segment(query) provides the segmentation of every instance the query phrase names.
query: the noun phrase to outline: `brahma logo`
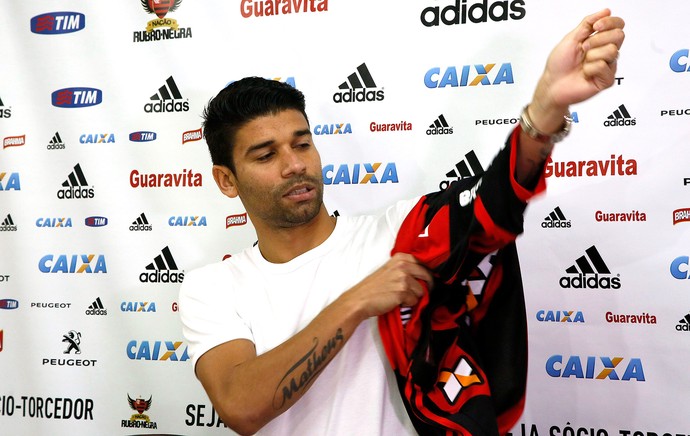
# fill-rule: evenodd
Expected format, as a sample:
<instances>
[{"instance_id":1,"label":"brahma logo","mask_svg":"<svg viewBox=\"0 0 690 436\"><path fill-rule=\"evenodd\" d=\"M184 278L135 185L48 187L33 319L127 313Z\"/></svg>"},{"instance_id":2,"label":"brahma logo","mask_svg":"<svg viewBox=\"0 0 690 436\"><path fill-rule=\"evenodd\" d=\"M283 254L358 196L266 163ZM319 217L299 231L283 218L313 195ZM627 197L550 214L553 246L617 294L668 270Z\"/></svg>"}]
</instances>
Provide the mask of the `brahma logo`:
<instances>
[{"instance_id":1,"label":"brahma logo","mask_svg":"<svg viewBox=\"0 0 690 436\"><path fill-rule=\"evenodd\" d=\"M20 176L19 173L12 173L0 172L0 191L21 190Z\"/></svg>"},{"instance_id":2,"label":"brahma logo","mask_svg":"<svg viewBox=\"0 0 690 436\"><path fill-rule=\"evenodd\" d=\"M101 254L97 255L93 254L68 255L64 254L56 255L49 254L42 257L38 263L38 269L43 273L107 273L107 267L105 257Z\"/></svg>"},{"instance_id":3,"label":"brahma logo","mask_svg":"<svg viewBox=\"0 0 690 436\"><path fill-rule=\"evenodd\" d=\"M156 140L157 136L156 132L144 131L140 131L136 132L129 133L129 140L133 142L148 142Z\"/></svg>"},{"instance_id":4,"label":"brahma logo","mask_svg":"<svg viewBox=\"0 0 690 436\"><path fill-rule=\"evenodd\" d=\"M468 5L468 0L455 0L454 4L446 5L442 10L440 6L430 6L423 9L420 16L421 23L427 27L439 26L440 24L449 25L454 25L465 24L469 22L474 23L498 22L512 20L520 20L525 17L526 13L524 0L515 0L508 2L507 0L495 1L490 3L486 0Z\"/></svg>"},{"instance_id":5,"label":"brahma logo","mask_svg":"<svg viewBox=\"0 0 690 436\"><path fill-rule=\"evenodd\" d=\"M154 14L159 18L148 21L145 31L133 31L133 43L175 39L192 38L192 32L191 28L180 27L176 19L166 18L167 12L175 12L181 4L183 0L141 0L141 4L146 13Z\"/></svg>"},{"instance_id":6,"label":"brahma logo","mask_svg":"<svg viewBox=\"0 0 690 436\"><path fill-rule=\"evenodd\" d=\"M242 0L240 4L240 12L243 18L258 17L280 15L288 15L293 13L324 12L328 11L328 0Z\"/></svg>"},{"instance_id":7,"label":"brahma logo","mask_svg":"<svg viewBox=\"0 0 690 436\"><path fill-rule=\"evenodd\" d=\"M243 225L247 224L248 220L247 217L247 213L246 212L242 214L230 215L226 217L226 229L230 227Z\"/></svg>"},{"instance_id":8,"label":"brahma logo","mask_svg":"<svg viewBox=\"0 0 690 436\"><path fill-rule=\"evenodd\" d=\"M183 341L143 341L131 340L127 345L126 352L127 356L132 360L174 361L178 361L182 362L189 359L187 347L181 348ZM181 354L177 354L181 351Z\"/></svg>"},{"instance_id":9,"label":"brahma logo","mask_svg":"<svg viewBox=\"0 0 690 436\"><path fill-rule=\"evenodd\" d=\"M25 145L25 135L21 135L19 136L15 136L5 137L3 140L3 149L10 147L21 146Z\"/></svg>"},{"instance_id":10,"label":"brahma logo","mask_svg":"<svg viewBox=\"0 0 690 436\"><path fill-rule=\"evenodd\" d=\"M202 129L200 128L196 130L187 131L182 134L182 142L183 144L187 142L193 141L197 141L202 139Z\"/></svg>"},{"instance_id":11,"label":"brahma logo","mask_svg":"<svg viewBox=\"0 0 690 436\"><path fill-rule=\"evenodd\" d=\"M673 225L675 225L682 222L686 222L690 221L690 208L681 208L683 209L678 209L673 211Z\"/></svg>"},{"instance_id":12,"label":"brahma logo","mask_svg":"<svg viewBox=\"0 0 690 436\"><path fill-rule=\"evenodd\" d=\"M65 12L53 12L35 16L30 21L30 26L31 32L38 34L51 35L76 32L85 29L85 15L77 12Z\"/></svg>"},{"instance_id":13,"label":"brahma logo","mask_svg":"<svg viewBox=\"0 0 690 436\"><path fill-rule=\"evenodd\" d=\"M75 87L71 88L66 88L54 91L51 95L51 102L53 106L63 108L79 108L92 106L100 104L103 98L101 90L95 88L81 87Z\"/></svg>"},{"instance_id":14,"label":"brahma logo","mask_svg":"<svg viewBox=\"0 0 690 436\"><path fill-rule=\"evenodd\" d=\"M462 66L459 75L456 66L451 66L446 68L441 76L441 67L433 67L427 71L424 77L424 82L427 88L462 87L468 86L487 85L513 84L514 82L512 67L511 63L503 63L493 75L492 73L493 80L489 78L489 74L494 70L496 63L491 63L484 65L479 64Z\"/></svg>"},{"instance_id":15,"label":"brahma logo","mask_svg":"<svg viewBox=\"0 0 690 436\"><path fill-rule=\"evenodd\" d=\"M617 366L626 360L622 357L603 357L587 356L584 360L579 356L570 356L564 364L564 355L553 355L547 359L546 366L546 371L549 376L560 378L567 378L574 377L580 379L588 379L626 381L634 380L640 382L644 382L645 378L643 366L640 358L632 358L628 359L627 364L621 365L618 369L625 368L621 376L616 372Z\"/></svg>"},{"instance_id":16,"label":"brahma logo","mask_svg":"<svg viewBox=\"0 0 690 436\"><path fill-rule=\"evenodd\" d=\"M378 175L380 178L377 178L377 171L382 167L382 163L378 163L349 164L340 164L337 168L332 164L325 165L322 170L322 174L325 185L348 184L374 184L395 183L399 183L396 165L394 162L388 162Z\"/></svg>"}]
</instances>

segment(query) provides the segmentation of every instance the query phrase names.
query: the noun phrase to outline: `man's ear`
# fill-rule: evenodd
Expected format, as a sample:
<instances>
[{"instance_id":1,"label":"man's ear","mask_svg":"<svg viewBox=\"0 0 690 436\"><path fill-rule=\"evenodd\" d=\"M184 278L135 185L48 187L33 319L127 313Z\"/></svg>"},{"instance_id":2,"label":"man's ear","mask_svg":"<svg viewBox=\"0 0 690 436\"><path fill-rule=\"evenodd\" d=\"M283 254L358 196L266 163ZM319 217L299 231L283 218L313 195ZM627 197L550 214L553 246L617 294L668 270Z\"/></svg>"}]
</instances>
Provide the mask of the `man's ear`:
<instances>
[{"instance_id":1,"label":"man's ear","mask_svg":"<svg viewBox=\"0 0 690 436\"><path fill-rule=\"evenodd\" d=\"M218 187L223 194L231 198L234 198L238 196L238 192L236 184L236 180L235 176L231 170L227 167L223 165L213 165L212 169L212 173L215 181Z\"/></svg>"}]
</instances>

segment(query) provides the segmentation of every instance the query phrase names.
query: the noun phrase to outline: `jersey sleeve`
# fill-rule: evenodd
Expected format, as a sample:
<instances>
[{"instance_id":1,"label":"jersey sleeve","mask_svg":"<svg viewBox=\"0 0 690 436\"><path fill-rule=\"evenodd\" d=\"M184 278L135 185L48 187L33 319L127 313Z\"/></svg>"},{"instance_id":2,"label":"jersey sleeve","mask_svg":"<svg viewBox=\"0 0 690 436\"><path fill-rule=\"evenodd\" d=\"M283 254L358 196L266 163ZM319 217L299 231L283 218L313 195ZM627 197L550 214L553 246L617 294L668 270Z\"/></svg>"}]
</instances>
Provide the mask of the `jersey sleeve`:
<instances>
[{"instance_id":1,"label":"jersey sleeve","mask_svg":"<svg viewBox=\"0 0 690 436\"><path fill-rule=\"evenodd\" d=\"M188 350L194 369L200 356L211 349L223 343L236 339L246 339L254 342L253 336L249 327L241 318L235 310L236 305L233 291L228 284L231 283L228 270L222 262L205 266L191 271L185 275L185 279L180 289L179 298L179 310L184 336L188 344Z\"/></svg>"}]
</instances>

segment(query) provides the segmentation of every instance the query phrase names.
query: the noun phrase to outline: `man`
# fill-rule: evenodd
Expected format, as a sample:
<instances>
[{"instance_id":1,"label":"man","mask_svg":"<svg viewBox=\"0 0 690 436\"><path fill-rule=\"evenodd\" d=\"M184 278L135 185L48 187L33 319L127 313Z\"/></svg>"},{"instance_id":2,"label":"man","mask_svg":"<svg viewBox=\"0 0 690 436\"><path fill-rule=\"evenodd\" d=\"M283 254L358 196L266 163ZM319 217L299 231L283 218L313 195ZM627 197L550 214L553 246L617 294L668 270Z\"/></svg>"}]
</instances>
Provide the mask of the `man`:
<instances>
[{"instance_id":1,"label":"man","mask_svg":"<svg viewBox=\"0 0 690 436\"><path fill-rule=\"evenodd\" d=\"M214 178L223 195L240 198L257 232L258 244L222 262L209 265L187 273L180 295L180 312L196 374L225 424L240 434L339 435L390 435L415 434L415 429L396 388L375 318L403 307L414 307L434 283L434 274L409 253L390 254L402 223L419 199L398 203L380 217L330 217L322 201L323 187L320 157L313 143L302 94L284 84L251 77L229 85L210 102L205 112L204 133L212 155ZM586 100L614 83L617 56L624 38L623 20L604 10L587 17L554 48L530 103L524 110L521 124L509 139L506 152L509 171L497 176L510 196L523 202L543 188L543 165L566 126L569 105ZM489 239L506 231L498 226L493 230L484 229Z\"/></svg>"}]
</instances>

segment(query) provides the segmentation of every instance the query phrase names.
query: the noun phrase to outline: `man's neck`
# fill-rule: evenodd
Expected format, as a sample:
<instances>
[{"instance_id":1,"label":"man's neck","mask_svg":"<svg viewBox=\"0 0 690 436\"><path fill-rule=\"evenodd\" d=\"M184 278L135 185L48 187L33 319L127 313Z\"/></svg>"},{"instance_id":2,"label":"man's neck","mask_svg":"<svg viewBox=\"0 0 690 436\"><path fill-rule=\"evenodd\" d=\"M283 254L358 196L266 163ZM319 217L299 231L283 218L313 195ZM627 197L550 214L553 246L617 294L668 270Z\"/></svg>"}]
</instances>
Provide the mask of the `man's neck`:
<instances>
[{"instance_id":1,"label":"man's neck","mask_svg":"<svg viewBox=\"0 0 690 436\"><path fill-rule=\"evenodd\" d=\"M323 243L332 233L335 227L336 222L336 218L329 215L323 205L318 215L308 223L293 227L279 228L256 228L259 244L258 245L262 255L266 260L272 263L286 263Z\"/></svg>"}]
</instances>

